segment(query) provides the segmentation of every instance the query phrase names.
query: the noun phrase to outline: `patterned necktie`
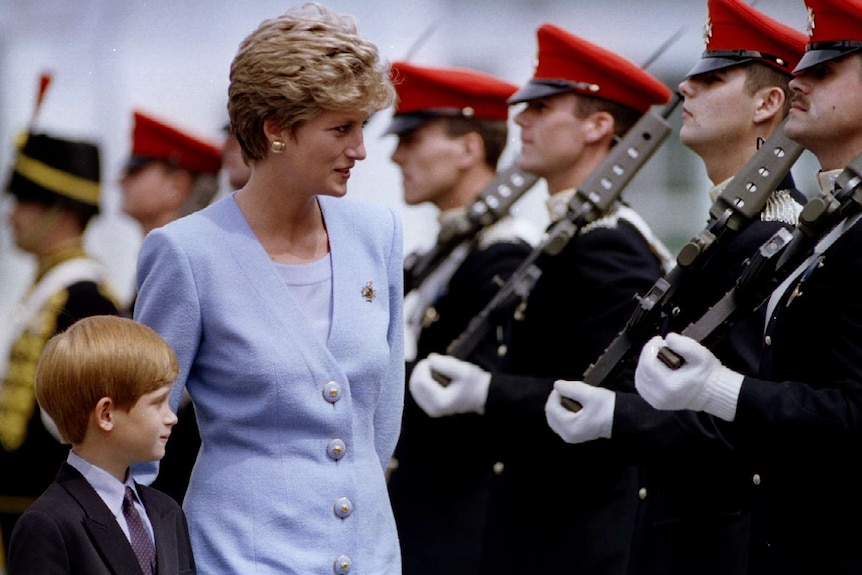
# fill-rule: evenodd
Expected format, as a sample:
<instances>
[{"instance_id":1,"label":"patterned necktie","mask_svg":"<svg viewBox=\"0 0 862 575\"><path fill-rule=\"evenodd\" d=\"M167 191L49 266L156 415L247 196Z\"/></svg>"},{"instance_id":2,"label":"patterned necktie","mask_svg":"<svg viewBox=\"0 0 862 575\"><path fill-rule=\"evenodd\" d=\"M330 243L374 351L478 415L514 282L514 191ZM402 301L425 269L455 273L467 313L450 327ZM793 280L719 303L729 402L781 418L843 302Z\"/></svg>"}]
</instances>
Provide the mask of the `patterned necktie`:
<instances>
[{"instance_id":1,"label":"patterned necktie","mask_svg":"<svg viewBox=\"0 0 862 575\"><path fill-rule=\"evenodd\" d=\"M126 486L122 509L129 529L130 541L133 549L141 566L144 575L152 575L156 573L155 562L155 548L144 526L142 519L134 505L134 495L131 488Z\"/></svg>"}]
</instances>

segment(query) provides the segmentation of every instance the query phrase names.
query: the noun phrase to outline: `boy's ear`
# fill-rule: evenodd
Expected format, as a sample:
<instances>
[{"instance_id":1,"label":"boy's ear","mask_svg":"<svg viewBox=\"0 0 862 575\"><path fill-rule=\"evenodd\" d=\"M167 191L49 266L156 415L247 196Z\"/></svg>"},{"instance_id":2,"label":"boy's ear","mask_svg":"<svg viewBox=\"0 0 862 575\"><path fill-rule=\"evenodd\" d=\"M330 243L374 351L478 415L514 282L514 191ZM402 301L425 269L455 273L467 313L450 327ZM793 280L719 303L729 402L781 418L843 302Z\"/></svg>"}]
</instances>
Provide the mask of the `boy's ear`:
<instances>
[{"instance_id":1,"label":"boy's ear","mask_svg":"<svg viewBox=\"0 0 862 575\"><path fill-rule=\"evenodd\" d=\"M98 401L93 414L95 422L98 428L104 431L112 431L115 422L114 413L116 406L110 397L103 397Z\"/></svg>"}]
</instances>

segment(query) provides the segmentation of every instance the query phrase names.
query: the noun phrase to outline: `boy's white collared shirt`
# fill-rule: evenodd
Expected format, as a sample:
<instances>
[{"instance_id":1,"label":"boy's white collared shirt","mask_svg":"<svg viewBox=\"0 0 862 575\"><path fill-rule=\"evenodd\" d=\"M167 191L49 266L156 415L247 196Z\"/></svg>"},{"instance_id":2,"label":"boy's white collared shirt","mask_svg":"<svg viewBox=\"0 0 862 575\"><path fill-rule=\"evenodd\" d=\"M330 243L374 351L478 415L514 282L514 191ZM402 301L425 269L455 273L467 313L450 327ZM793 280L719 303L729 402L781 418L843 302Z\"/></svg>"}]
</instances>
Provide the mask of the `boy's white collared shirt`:
<instances>
[{"instance_id":1,"label":"boy's white collared shirt","mask_svg":"<svg viewBox=\"0 0 862 575\"><path fill-rule=\"evenodd\" d=\"M130 539L129 529L122 510L125 487L129 486L135 494L135 507L141 517L146 530L151 540L154 541L153 527L141 500L130 472L125 482L120 482L108 472L77 455L74 450L70 450L67 463L79 471L107 506L116 519L126 538Z\"/></svg>"}]
</instances>

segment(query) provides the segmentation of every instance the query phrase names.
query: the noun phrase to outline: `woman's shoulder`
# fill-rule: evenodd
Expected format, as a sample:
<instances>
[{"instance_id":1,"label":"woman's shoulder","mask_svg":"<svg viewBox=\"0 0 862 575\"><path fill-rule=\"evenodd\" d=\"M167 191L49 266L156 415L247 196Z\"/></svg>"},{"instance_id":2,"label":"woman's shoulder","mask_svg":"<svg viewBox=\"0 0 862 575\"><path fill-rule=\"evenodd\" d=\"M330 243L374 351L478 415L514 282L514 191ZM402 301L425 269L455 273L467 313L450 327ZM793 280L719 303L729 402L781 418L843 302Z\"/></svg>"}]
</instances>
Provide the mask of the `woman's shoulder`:
<instances>
[{"instance_id":1,"label":"woman's shoulder","mask_svg":"<svg viewBox=\"0 0 862 575\"><path fill-rule=\"evenodd\" d=\"M215 233L227 227L236 227L240 223L241 213L232 195L221 199L202 209L172 221L165 225L152 231L149 235L160 235L178 239L188 237L199 243L208 233Z\"/></svg>"},{"instance_id":2,"label":"woman's shoulder","mask_svg":"<svg viewBox=\"0 0 862 575\"><path fill-rule=\"evenodd\" d=\"M331 223L338 222L352 229L358 229L370 231L382 235L390 235L393 229L400 226L400 220L396 212L392 207L380 204L344 198L320 197L319 200L324 213L324 217Z\"/></svg>"}]
</instances>

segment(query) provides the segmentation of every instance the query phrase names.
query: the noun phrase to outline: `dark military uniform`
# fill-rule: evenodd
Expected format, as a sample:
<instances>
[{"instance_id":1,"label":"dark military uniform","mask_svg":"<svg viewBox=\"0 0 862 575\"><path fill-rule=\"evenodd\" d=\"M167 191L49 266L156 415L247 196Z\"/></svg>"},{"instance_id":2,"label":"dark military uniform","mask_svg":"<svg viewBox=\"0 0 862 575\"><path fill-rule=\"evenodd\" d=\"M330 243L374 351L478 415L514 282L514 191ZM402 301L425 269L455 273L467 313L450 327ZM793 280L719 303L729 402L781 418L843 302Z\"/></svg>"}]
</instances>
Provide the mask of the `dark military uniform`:
<instances>
[{"instance_id":1,"label":"dark military uniform","mask_svg":"<svg viewBox=\"0 0 862 575\"><path fill-rule=\"evenodd\" d=\"M638 492L640 505L630 574L639 575L741 575L748 572L752 500L758 486L735 446L737 437L732 425L706 414L689 411L659 411L634 392L617 392L610 440L627 461L642 464ZM709 15L705 29L706 50L687 76L687 81L704 76L698 88L681 86L682 95L697 102L700 92L710 92L710 75L735 66L768 66L788 76L804 51L804 35L765 16L739 0L709 0ZM748 260L778 229L794 227L805 200L788 174L767 201L759 217L736 235L722 240L694 274L680 274L681 281L667 309L674 308L661 332L681 332L735 285ZM726 366L744 373L756 373L762 351L763 314L753 314L740 320L713 349ZM630 380L616 386L629 389L640 350L632 348L618 376ZM726 182L712 189L711 198L716 199Z\"/></svg>"},{"instance_id":2,"label":"dark military uniform","mask_svg":"<svg viewBox=\"0 0 862 575\"><path fill-rule=\"evenodd\" d=\"M570 241L563 251L548 261L527 302L522 319L513 322L510 348L504 371L492 375L485 414L497 432L486 449L499 452L504 465L500 483L491 503L485 573L510 574L566 572L587 574L623 573L628 565L637 499L637 469L616 457L605 442L574 446L566 444L548 427L543 409L555 379L580 379L584 371L623 327L634 309L634 295L645 293L664 271L652 245L631 221L638 218L630 209L622 208L626 218L615 213L596 222Z\"/></svg>"},{"instance_id":3,"label":"dark military uniform","mask_svg":"<svg viewBox=\"0 0 862 575\"><path fill-rule=\"evenodd\" d=\"M389 488L402 547L404 573L477 574L494 462L491 451L476 447L494 442L479 414L464 414L432 419L419 407L408 392L406 396L401 437L395 452L398 468L392 472ZM499 290L499 280L507 280L531 249L527 241L511 236L508 241L498 241L468 254L426 316L430 322L420 333L417 345L417 357L422 358L433 352L444 353L447 346L465 330L468 323ZM488 370L498 366L499 333L492 330L469 359Z\"/></svg>"},{"instance_id":4,"label":"dark military uniform","mask_svg":"<svg viewBox=\"0 0 862 575\"><path fill-rule=\"evenodd\" d=\"M862 504L859 488L862 478L856 456L862 449L859 423L862 416L862 313L858 295L862 289L862 223L857 222L824 252L812 259L784 293L773 310L764 337L766 350L758 377L745 377L739 397L735 425L747 440L740 446L760 484L754 500L753 535L751 550L752 573L787 574L829 573L835 575L859 573L862 566Z\"/></svg>"},{"instance_id":5,"label":"dark military uniform","mask_svg":"<svg viewBox=\"0 0 862 575\"><path fill-rule=\"evenodd\" d=\"M752 499L758 487L753 474L741 460L735 447L736 435L732 426L706 414L687 411L660 411L653 408L635 393L617 393L612 440L628 461L644 463L638 493L642 503L632 572L636 574L662 573L731 575L747 572ZM755 221L730 241L720 244L702 271L681 285L674 301L680 312L668 322L665 331L681 331L733 287L748 258L779 229L792 227L805 200L788 175L777 192L770 199L765 220ZM755 373L761 357L763 314L752 314L736 324L714 350L724 364L744 373ZM636 349L627 361L634 363L640 350ZM623 369L624 377L631 378L633 370Z\"/></svg>"},{"instance_id":6,"label":"dark military uniform","mask_svg":"<svg viewBox=\"0 0 862 575\"><path fill-rule=\"evenodd\" d=\"M402 549L402 567L405 575L478 575L489 495L493 477L493 455L480 447L493 440L482 417L474 413L432 419L416 403L411 393L406 393L401 436L394 455L397 466L390 475L389 491ZM508 98L517 90L517 86L471 69L431 68L398 61L392 65L399 100L387 133L399 135L399 145L392 157L405 174L405 197L429 201L443 209L456 191L463 195L464 187L489 178L507 139ZM405 306L408 333L417 332L415 359L420 360L432 353L444 353L451 342L460 336L472 318L479 314L529 253L540 235L532 223L508 216L481 230L473 242L461 244L406 297ZM426 186L417 182L416 162L430 163L418 171L434 168L455 171L449 154L428 162L424 150L468 132L483 140L485 157L468 161L455 180ZM468 358L489 371L499 366L503 334L493 328ZM441 236L448 237L453 226L456 231L470 212L469 205L440 212ZM481 195L486 202L485 189L471 188L471 199ZM408 376L414 364L408 361ZM503 310L496 319L505 320Z\"/></svg>"}]
</instances>

